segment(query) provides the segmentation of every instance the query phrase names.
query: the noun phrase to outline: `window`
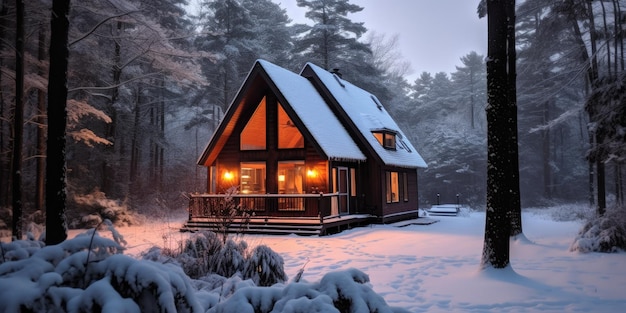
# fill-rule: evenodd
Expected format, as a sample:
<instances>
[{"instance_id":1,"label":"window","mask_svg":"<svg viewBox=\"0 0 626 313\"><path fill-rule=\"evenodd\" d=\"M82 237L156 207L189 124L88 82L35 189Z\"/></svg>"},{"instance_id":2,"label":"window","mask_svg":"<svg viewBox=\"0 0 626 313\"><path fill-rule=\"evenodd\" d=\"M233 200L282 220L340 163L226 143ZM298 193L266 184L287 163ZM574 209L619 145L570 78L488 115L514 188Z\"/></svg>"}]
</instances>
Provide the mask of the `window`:
<instances>
[{"instance_id":1,"label":"window","mask_svg":"<svg viewBox=\"0 0 626 313\"><path fill-rule=\"evenodd\" d=\"M241 168L241 187L240 189L242 194L265 194L265 182L266 164L263 162L242 162L240 166Z\"/></svg>"},{"instance_id":2,"label":"window","mask_svg":"<svg viewBox=\"0 0 626 313\"><path fill-rule=\"evenodd\" d=\"M278 148L283 149L304 148L304 140L303 136L297 127L289 117L286 112L280 103L278 105Z\"/></svg>"},{"instance_id":3,"label":"window","mask_svg":"<svg viewBox=\"0 0 626 313\"><path fill-rule=\"evenodd\" d=\"M305 165L305 161L282 161L278 163L278 187L279 193L284 194L304 194Z\"/></svg>"},{"instance_id":4,"label":"window","mask_svg":"<svg viewBox=\"0 0 626 313\"><path fill-rule=\"evenodd\" d=\"M305 161L301 161L284 161L278 162L278 190L280 194L304 194ZM304 209L303 199L296 197L286 197L282 198L279 198L278 207L278 211L303 211Z\"/></svg>"},{"instance_id":5,"label":"window","mask_svg":"<svg viewBox=\"0 0 626 313\"><path fill-rule=\"evenodd\" d=\"M398 179L399 177L398 172L386 172L386 195L387 203L392 203L399 202L399 183Z\"/></svg>"},{"instance_id":6,"label":"window","mask_svg":"<svg viewBox=\"0 0 626 313\"><path fill-rule=\"evenodd\" d=\"M395 150L396 148L396 134L388 131L374 131L376 132L372 132L372 133L377 140L384 148L389 149Z\"/></svg>"},{"instance_id":7,"label":"window","mask_svg":"<svg viewBox=\"0 0 626 313\"><path fill-rule=\"evenodd\" d=\"M266 98L264 97L259 104L250 119L249 119L240 136L240 150L266 150Z\"/></svg>"}]
</instances>

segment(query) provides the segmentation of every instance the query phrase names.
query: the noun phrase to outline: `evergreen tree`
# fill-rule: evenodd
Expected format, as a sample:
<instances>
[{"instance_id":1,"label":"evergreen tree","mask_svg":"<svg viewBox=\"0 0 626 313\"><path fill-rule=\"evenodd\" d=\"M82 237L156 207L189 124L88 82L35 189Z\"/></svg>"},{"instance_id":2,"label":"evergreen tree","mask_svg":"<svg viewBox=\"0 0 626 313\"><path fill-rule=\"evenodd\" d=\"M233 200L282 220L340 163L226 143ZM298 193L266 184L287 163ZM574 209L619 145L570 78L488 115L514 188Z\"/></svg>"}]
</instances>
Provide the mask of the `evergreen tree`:
<instances>
[{"instance_id":1,"label":"evergreen tree","mask_svg":"<svg viewBox=\"0 0 626 313\"><path fill-rule=\"evenodd\" d=\"M452 79L454 86L454 94L458 100L457 105L462 105L467 107L468 111L467 115L472 129L476 128L479 123L482 112L486 103L486 78L485 71L484 56L477 54L474 50L460 59L464 66L456 66L456 72L452 73Z\"/></svg>"},{"instance_id":2,"label":"evergreen tree","mask_svg":"<svg viewBox=\"0 0 626 313\"><path fill-rule=\"evenodd\" d=\"M253 38L253 26L249 13L238 0L212 0L200 2L202 13L200 17L201 35L196 38L195 45L201 51L216 53L216 60L212 62L204 62L203 67L203 72L212 86L205 96L212 100L211 105L219 107L220 111L225 111L240 85L243 77L252 65L257 56L250 43ZM218 116L214 116L214 123L218 122Z\"/></svg>"},{"instance_id":3,"label":"evergreen tree","mask_svg":"<svg viewBox=\"0 0 626 313\"><path fill-rule=\"evenodd\" d=\"M356 23L348 19L347 15L362 11L363 7L349 3L349 0L297 0L298 6L308 8L305 17L313 21L314 25L299 25L297 32L297 40L295 41L294 52L300 54L303 59L315 63L328 70L335 68L346 69L352 57L361 53L372 55L370 49L358 40L367 30L362 23Z\"/></svg>"}]
</instances>

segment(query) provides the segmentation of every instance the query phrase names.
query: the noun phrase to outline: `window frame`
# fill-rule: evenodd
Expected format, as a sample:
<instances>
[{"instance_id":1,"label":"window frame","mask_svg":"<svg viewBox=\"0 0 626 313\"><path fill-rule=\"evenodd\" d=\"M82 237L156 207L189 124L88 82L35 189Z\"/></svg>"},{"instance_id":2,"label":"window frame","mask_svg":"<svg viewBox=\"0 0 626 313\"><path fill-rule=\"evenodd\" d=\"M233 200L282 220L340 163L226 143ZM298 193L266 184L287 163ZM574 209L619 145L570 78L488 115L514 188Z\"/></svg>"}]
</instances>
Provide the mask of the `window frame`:
<instances>
[{"instance_id":1,"label":"window frame","mask_svg":"<svg viewBox=\"0 0 626 313\"><path fill-rule=\"evenodd\" d=\"M396 132L385 130L375 130L377 131L372 131L373 136L374 136L380 145L384 148L390 150L396 150L397 148L397 137L396 139L397 134Z\"/></svg>"},{"instance_id":2,"label":"window frame","mask_svg":"<svg viewBox=\"0 0 626 313\"><path fill-rule=\"evenodd\" d=\"M399 172L395 171L385 171L386 193L386 204L399 203L400 201L400 195Z\"/></svg>"}]
</instances>

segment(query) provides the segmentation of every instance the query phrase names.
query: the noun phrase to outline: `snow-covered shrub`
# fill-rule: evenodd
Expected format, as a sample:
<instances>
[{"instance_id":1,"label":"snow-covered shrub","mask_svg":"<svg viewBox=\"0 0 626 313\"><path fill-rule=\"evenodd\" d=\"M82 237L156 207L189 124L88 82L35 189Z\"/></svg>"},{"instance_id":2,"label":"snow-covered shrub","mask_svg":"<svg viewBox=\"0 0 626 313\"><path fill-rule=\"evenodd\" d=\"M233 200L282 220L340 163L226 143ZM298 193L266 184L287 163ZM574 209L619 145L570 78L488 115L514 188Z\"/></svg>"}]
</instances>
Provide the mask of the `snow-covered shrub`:
<instances>
[{"instance_id":1,"label":"snow-covered shrub","mask_svg":"<svg viewBox=\"0 0 626 313\"><path fill-rule=\"evenodd\" d=\"M590 204L575 203L570 204L561 204L550 206L548 210L550 215L553 220L558 221L568 221L587 220L593 218L595 210L588 205Z\"/></svg>"},{"instance_id":2,"label":"snow-covered shrub","mask_svg":"<svg viewBox=\"0 0 626 313\"><path fill-rule=\"evenodd\" d=\"M67 216L70 227L75 228L89 228L94 227L106 219L110 220L115 226L127 226L140 224L141 219L139 215L131 210L126 204L116 200L108 199L104 193L99 191L95 191L91 193L83 195L74 195L68 203L68 212Z\"/></svg>"},{"instance_id":3,"label":"snow-covered shrub","mask_svg":"<svg viewBox=\"0 0 626 313\"><path fill-rule=\"evenodd\" d=\"M212 265L214 266L214 272L225 277L230 277L238 273L242 273L244 268L245 261L244 257L246 254L247 245L243 240L236 244L232 239L228 239L220 251L215 261Z\"/></svg>"},{"instance_id":4,"label":"snow-covered shrub","mask_svg":"<svg viewBox=\"0 0 626 313\"><path fill-rule=\"evenodd\" d=\"M159 258L158 253L162 253L178 262L188 276L195 279L212 273L216 273L218 260L223 246L222 242L214 232L203 231L196 234L184 242L181 246L181 251L176 251L169 249L160 250L155 248L151 249L147 255L144 255L144 258L156 261Z\"/></svg>"},{"instance_id":5,"label":"snow-covered shrub","mask_svg":"<svg viewBox=\"0 0 626 313\"><path fill-rule=\"evenodd\" d=\"M0 304L3 312L161 312L200 312L204 310L195 297L196 290L189 279L177 265L135 259L121 254L123 247L116 241L99 236L94 230L52 246L44 246L42 242L28 241L16 241L3 245L7 258L0 265ZM118 235L114 234L117 241L122 238Z\"/></svg>"},{"instance_id":6,"label":"snow-covered shrub","mask_svg":"<svg viewBox=\"0 0 626 313\"><path fill-rule=\"evenodd\" d=\"M588 252L614 252L626 250L626 208L616 207L608 208L603 216L590 219L579 232L575 240L570 248L571 251Z\"/></svg>"},{"instance_id":7,"label":"snow-covered shrub","mask_svg":"<svg viewBox=\"0 0 626 313\"><path fill-rule=\"evenodd\" d=\"M253 313L262 312L302 313L325 312L335 312L348 313L364 312L391 313L395 310L388 306L382 297L376 294L371 288L368 275L356 269L348 269L343 271L333 272L326 274L319 283L292 283L284 287L277 285L270 287L247 287L239 289L229 298L208 310L207 313L228 312Z\"/></svg>"},{"instance_id":8,"label":"snow-covered shrub","mask_svg":"<svg viewBox=\"0 0 626 313\"><path fill-rule=\"evenodd\" d=\"M265 245L260 245L255 247L248 257L245 264L244 269L243 276L252 280L256 285L263 286L270 286L280 282L281 283L287 280L287 276L284 271L284 261L282 257Z\"/></svg>"}]
</instances>

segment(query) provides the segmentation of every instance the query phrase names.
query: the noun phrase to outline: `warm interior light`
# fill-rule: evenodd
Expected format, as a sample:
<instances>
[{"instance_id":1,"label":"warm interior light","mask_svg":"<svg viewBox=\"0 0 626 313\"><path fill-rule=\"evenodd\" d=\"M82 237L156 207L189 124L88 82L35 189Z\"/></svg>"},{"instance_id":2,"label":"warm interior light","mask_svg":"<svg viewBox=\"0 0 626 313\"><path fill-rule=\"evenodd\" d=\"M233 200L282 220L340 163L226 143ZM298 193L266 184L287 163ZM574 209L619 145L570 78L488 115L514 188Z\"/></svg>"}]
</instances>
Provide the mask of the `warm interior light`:
<instances>
[{"instance_id":1,"label":"warm interior light","mask_svg":"<svg viewBox=\"0 0 626 313\"><path fill-rule=\"evenodd\" d=\"M234 178L233 174L229 171L226 171L223 176L224 176L224 179L228 180L232 180Z\"/></svg>"},{"instance_id":2,"label":"warm interior light","mask_svg":"<svg viewBox=\"0 0 626 313\"><path fill-rule=\"evenodd\" d=\"M284 182L285 180L285 175L282 175L282 174L278 176L278 181L280 182Z\"/></svg>"},{"instance_id":3,"label":"warm interior light","mask_svg":"<svg viewBox=\"0 0 626 313\"><path fill-rule=\"evenodd\" d=\"M310 178L315 178L317 175L316 171L312 169L309 169L307 172L307 176Z\"/></svg>"}]
</instances>

